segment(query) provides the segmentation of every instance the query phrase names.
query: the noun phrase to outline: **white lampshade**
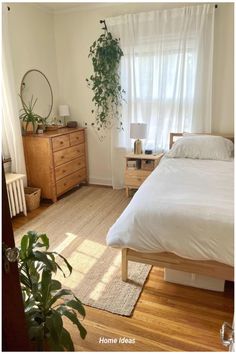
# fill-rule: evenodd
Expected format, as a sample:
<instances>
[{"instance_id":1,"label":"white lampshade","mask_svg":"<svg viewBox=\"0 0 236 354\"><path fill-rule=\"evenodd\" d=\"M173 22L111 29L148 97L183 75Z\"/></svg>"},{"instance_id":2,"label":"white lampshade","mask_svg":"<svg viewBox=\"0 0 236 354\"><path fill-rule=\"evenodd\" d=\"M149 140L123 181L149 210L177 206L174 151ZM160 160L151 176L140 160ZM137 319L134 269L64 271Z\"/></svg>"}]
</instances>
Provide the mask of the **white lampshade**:
<instances>
[{"instance_id":1,"label":"white lampshade","mask_svg":"<svg viewBox=\"0 0 236 354\"><path fill-rule=\"evenodd\" d=\"M70 116L70 112L69 107L68 105L59 105L59 116L63 117L67 117Z\"/></svg>"},{"instance_id":2,"label":"white lampshade","mask_svg":"<svg viewBox=\"0 0 236 354\"><path fill-rule=\"evenodd\" d=\"M146 138L147 130L147 124L143 123L131 123L130 126L130 138L135 139L144 139Z\"/></svg>"}]
</instances>

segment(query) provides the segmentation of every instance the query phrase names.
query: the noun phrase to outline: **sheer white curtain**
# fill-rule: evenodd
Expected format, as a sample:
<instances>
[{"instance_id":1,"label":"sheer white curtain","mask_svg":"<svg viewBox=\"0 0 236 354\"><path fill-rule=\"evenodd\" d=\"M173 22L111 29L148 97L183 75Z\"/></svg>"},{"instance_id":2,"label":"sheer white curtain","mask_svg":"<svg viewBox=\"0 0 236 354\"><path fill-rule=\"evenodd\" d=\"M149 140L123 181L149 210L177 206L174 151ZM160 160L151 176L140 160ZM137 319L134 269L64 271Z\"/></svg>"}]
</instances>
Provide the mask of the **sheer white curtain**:
<instances>
[{"instance_id":1,"label":"sheer white curtain","mask_svg":"<svg viewBox=\"0 0 236 354\"><path fill-rule=\"evenodd\" d=\"M11 157L11 166L12 172L21 173L26 174L23 146L22 140L18 106L17 101L17 93L15 87L13 72L11 52L10 51L8 20L8 13L7 6L3 3L2 32L2 118L2 153L4 157Z\"/></svg>"},{"instance_id":2,"label":"sheer white curtain","mask_svg":"<svg viewBox=\"0 0 236 354\"><path fill-rule=\"evenodd\" d=\"M114 129L111 142L112 170L113 187L118 188L123 186L124 158L125 151L131 150L132 146L129 136L130 122L143 122L148 124L148 135L145 143L155 151L162 151L168 149L169 131L178 132L186 131L193 132L211 132L211 127L213 44L214 18L214 4L208 4L201 5L133 14L129 14L106 19L108 29L115 37L120 38L120 45L124 53L121 63L121 83L126 92L126 103L123 104L122 111L125 132L119 133Z\"/></svg>"}]
</instances>

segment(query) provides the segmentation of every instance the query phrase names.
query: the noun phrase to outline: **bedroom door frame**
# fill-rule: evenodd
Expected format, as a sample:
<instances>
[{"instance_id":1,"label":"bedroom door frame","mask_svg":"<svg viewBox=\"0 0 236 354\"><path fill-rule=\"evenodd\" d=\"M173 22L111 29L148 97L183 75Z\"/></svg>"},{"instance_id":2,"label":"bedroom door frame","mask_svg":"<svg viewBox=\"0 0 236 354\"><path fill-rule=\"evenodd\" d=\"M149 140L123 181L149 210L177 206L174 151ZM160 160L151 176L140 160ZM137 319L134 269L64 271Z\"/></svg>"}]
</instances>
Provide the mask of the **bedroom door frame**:
<instances>
[{"instance_id":1,"label":"bedroom door frame","mask_svg":"<svg viewBox=\"0 0 236 354\"><path fill-rule=\"evenodd\" d=\"M14 248L15 246L14 237L8 202L4 170L2 165L2 351L29 351L31 350L27 332L26 319L25 321L24 309L21 291L17 262L8 263L7 270L5 267L4 245L8 248Z\"/></svg>"}]
</instances>

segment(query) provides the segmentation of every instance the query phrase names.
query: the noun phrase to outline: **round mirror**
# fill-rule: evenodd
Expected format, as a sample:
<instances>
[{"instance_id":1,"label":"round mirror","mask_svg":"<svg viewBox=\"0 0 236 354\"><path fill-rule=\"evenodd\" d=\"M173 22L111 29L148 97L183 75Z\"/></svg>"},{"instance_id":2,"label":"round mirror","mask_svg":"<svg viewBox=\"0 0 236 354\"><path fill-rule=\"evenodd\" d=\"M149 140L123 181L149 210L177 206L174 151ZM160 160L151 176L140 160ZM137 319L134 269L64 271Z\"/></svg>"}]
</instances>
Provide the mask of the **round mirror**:
<instances>
[{"instance_id":1,"label":"round mirror","mask_svg":"<svg viewBox=\"0 0 236 354\"><path fill-rule=\"evenodd\" d=\"M33 69L26 72L22 79L21 83L20 92L21 101L23 106L31 107L32 111L37 114L43 118L48 118L52 110L53 104L53 95L51 86L46 76L40 71L36 69Z\"/></svg>"}]
</instances>

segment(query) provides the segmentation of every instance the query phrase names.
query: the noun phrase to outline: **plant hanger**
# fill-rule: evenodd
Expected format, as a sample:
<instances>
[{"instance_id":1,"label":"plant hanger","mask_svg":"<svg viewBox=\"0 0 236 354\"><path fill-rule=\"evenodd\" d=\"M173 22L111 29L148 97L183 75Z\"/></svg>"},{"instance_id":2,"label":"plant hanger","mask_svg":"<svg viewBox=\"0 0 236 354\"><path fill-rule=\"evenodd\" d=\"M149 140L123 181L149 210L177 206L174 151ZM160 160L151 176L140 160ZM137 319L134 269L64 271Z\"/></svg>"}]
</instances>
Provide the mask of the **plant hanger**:
<instances>
[{"instance_id":1,"label":"plant hanger","mask_svg":"<svg viewBox=\"0 0 236 354\"><path fill-rule=\"evenodd\" d=\"M103 22L104 26L102 29L103 30L108 31L107 28L105 20L100 20L101 25Z\"/></svg>"}]
</instances>

